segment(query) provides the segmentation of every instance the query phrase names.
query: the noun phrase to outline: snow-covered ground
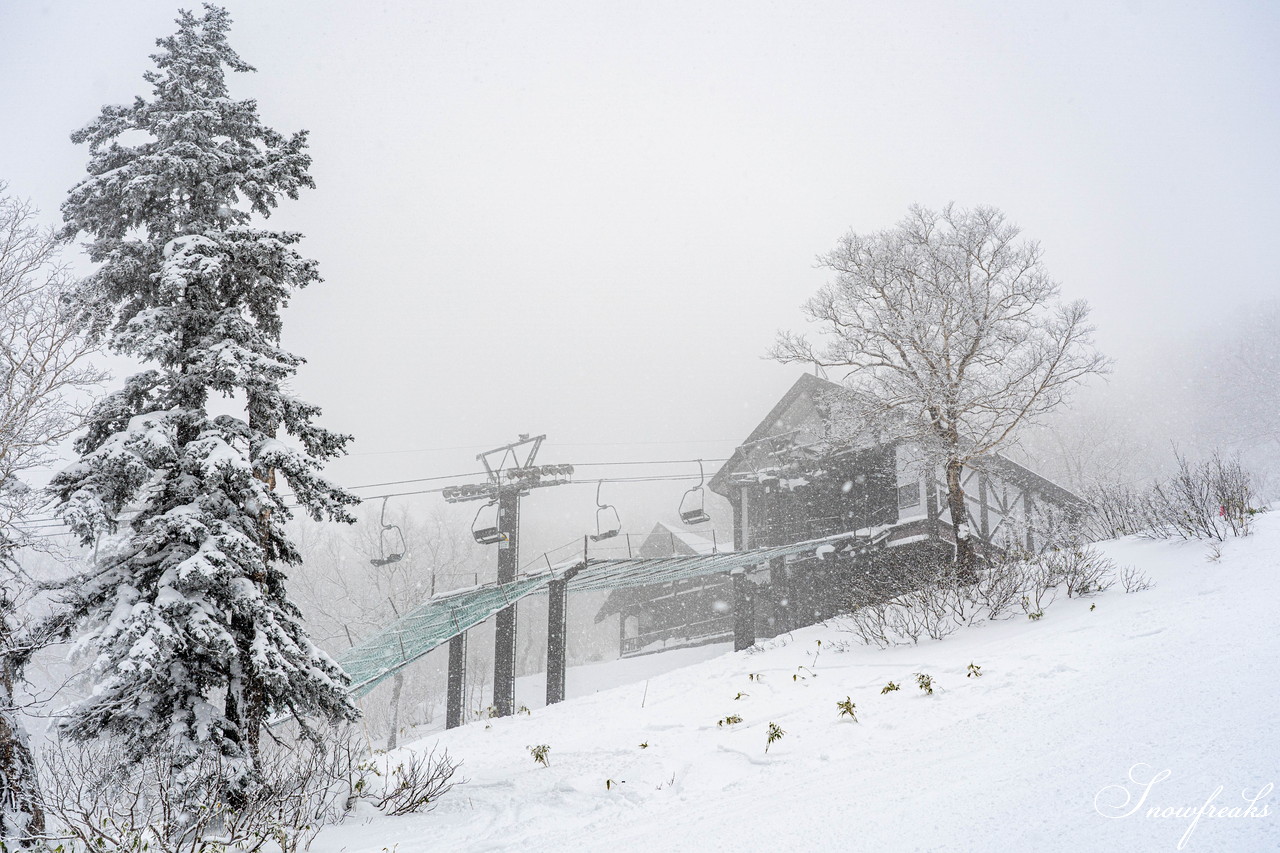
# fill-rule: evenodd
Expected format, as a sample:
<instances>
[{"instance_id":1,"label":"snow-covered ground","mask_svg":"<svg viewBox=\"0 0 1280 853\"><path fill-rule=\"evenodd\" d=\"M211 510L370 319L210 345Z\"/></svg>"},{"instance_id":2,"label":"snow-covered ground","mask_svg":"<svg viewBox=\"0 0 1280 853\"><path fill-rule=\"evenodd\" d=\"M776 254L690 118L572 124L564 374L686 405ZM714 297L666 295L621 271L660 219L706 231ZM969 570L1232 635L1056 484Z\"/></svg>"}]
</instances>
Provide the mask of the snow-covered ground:
<instances>
[{"instance_id":1,"label":"snow-covered ground","mask_svg":"<svg viewBox=\"0 0 1280 853\"><path fill-rule=\"evenodd\" d=\"M511 850L884 851L1131 851L1164 850L1245 851L1280 849L1280 796L1269 786L1280 781L1280 639L1276 615L1280 594L1280 512L1260 518L1257 535L1223 544L1221 559L1211 562L1206 544L1123 540L1102 546L1116 561L1146 571L1157 586L1131 595L1117 587L1094 598L1057 600L1036 623L1021 617L960 630L946 640L887 650L861 647L835 625L804 628L754 653L726 653L648 678L659 658L569 670L580 697L530 715L468 725L410 746L442 745L464 763L462 783L430 814L391 818L362 813L322 833L311 849L322 852ZM628 666L636 682L584 695L584 678L600 686L625 678ZM839 717L836 703L848 696L857 706L858 722ZM549 768L534 763L528 747L549 744ZM925 695L913 683L917 671L933 676L934 695ZM766 751L766 733L771 722L786 733ZM719 727L716 721L737 714L743 722ZM981 667L981 678L965 677L970 662ZM1194 817L1206 805L1226 813ZM881 694L890 679L902 689Z\"/></svg>"}]
</instances>

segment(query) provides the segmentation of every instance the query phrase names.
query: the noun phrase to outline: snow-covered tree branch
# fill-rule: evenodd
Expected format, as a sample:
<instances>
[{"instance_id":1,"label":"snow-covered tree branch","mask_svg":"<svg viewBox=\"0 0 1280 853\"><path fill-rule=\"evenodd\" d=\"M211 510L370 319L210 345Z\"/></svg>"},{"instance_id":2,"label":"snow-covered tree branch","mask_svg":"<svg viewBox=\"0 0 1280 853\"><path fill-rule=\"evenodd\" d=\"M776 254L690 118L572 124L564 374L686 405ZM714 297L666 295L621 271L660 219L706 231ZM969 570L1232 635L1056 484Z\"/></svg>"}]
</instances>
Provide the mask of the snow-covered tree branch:
<instances>
[{"instance_id":1,"label":"snow-covered tree branch","mask_svg":"<svg viewBox=\"0 0 1280 853\"><path fill-rule=\"evenodd\" d=\"M80 426L82 396L103 377L85 361L93 349L77 332L61 302L71 282L58 258L60 244L55 233L40 226L34 206L7 195L5 182L0 181L0 838L24 839L43 831L43 817L36 774L15 690L32 655L49 635L34 630L29 607L37 586L19 561L23 549L40 549L43 545L34 518L45 503L45 496L26 482L30 474L52 462L58 444Z\"/></svg>"}]
</instances>

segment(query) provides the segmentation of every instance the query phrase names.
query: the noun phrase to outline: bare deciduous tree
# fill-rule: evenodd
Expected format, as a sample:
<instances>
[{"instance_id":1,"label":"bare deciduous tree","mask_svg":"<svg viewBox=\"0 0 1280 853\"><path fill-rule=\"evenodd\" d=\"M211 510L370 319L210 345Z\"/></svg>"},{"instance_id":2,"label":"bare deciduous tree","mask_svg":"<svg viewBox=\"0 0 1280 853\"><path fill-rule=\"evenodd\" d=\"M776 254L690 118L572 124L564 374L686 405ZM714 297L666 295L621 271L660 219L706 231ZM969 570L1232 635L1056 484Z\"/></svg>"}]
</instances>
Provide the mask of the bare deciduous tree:
<instances>
[{"instance_id":1,"label":"bare deciduous tree","mask_svg":"<svg viewBox=\"0 0 1280 853\"><path fill-rule=\"evenodd\" d=\"M949 204L940 212L915 206L895 228L871 234L849 233L818 262L836 276L803 306L804 313L821 328L825 341L817 346L798 333L782 332L769 355L781 361L850 368L845 384L861 392L846 418L890 424L897 435L918 445L945 474L948 504L957 540L957 574L972 581L975 556L961 480L963 466L1008 444L1018 427L1049 413L1082 378L1107 371L1108 361L1094 349L1086 302L1060 302L1058 285L1045 271L1038 243L1019 238L1020 230L994 208L961 209Z\"/></svg>"},{"instance_id":2,"label":"bare deciduous tree","mask_svg":"<svg viewBox=\"0 0 1280 853\"><path fill-rule=\"evenodd\" d=\"M20 617L36 586L17 560L21 548L38 548L45 542L33 534L31 519L44 503L44 496L24 482L29 473L48 464L55 455L57 443L71 434L81 423L77 397L103 377L84 362L92 348L77 334L60 301L70 281L58 258L59 242L52 232L39 226L37 212L31 204L8 196L6 183L0 181L0 837L19 839L40 833L44 827L35 769L14 691L25 666L40 643Z\"/></svg>"}]
</instances>

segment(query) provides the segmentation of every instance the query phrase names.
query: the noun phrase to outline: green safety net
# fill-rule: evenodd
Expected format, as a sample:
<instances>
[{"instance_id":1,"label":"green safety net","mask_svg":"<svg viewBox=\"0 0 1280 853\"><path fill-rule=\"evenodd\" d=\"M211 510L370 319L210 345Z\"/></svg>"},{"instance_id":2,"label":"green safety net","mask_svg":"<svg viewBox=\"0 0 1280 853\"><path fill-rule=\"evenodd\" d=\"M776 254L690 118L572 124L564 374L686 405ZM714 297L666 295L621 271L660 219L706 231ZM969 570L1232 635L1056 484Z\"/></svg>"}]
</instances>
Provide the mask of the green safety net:
<instances>
[{"instance_id":1,"label":"green safety net","mask_svg":"<svg viewBox=\"0 0 1280 853\"><path fill-rule=\"evenodd\" d=\"M437 595L380 631L366 638L337 657L337 662L351 679L350 691L355 697L366 694L387 677L458 635L483 622L520 599L543 590L554 577L548 573L536 576L520 578L507 584L491 584Z\"/></svg>"},{"instance_id":2,"label":"green safety net","mask_svg":"<svg viewBox=\"0 0 1280 853\"><path fill-rule=\"evenodd\" d=\"M351 694L361 696L404 667L523 598L544 590L556 577L571 577L567 588L574 591L616 589L656 585L714 574L760 567L776 559L791 560L860 550L877 544L889 530L888 526L838 534L781 546L689 556L613 559L588 559L586 565L567 563L559 567L566 571L522 577L508 584L488 584L438 595L337 657L338 663L351 678Z\"/></svg>"},{"instance_id":3,"label":"green safety net","mask_svg":"<svg viewBox=\"0 0 1280 853\"><path fill-rule=\"evenodd\" d=\"M570 581L569 588L577 590L619 589L663 584L741 569L759 567L775 559L791 560L808 556L815 557L862 548L877 541L888 528L879 528L838 534L791 544L743 551L672 557L589 560L587 566Z\"/></svg>"}]
</instances>

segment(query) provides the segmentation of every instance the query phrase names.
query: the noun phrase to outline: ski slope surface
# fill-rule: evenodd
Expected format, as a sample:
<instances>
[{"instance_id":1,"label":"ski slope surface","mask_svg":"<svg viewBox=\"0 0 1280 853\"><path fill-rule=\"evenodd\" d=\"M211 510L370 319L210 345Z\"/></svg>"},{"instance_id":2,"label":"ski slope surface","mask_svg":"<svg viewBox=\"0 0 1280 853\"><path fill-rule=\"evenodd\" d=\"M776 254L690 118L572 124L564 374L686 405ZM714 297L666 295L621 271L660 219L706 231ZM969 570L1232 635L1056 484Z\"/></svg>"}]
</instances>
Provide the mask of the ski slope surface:
<instances>
[{"instance_id":1,"label":"ski slope surface","mask_svg":"<svg viewBox=\"0 0 1280 853\"><path fill-rule=\"evenodd\" d=\"M1276 613L1280 595L1280 512L1259 517L1255 535L1223 544L1217 560L1207 544L1126 539L1099 546L1120 565L1144 570L1156 586L1128 595L1119 587L1082 600L1060 596L1037 622L1022 615L961 629L946 639L882 650L861 646L838 622L804 629L763 643L763 650L718 654L708 659L516 717L471 724L409 745L407 751L446 747L466 778L428 814L389 817L365 809L320 834L315 851L708 851L1255 851L1280 849L1280 714L1280 641ZM569 670L568 680L612 681L601 667L636 665L624 661ZM549 745L549 767L534 762L529 747ZM916 687L916 672L932 676L932 696ZM858 720L841 715L836 704L849 697ZM767 745L770 723L784 734ZM881 693L890 680L901 689Z\"/></svg>"}]
</instances>

